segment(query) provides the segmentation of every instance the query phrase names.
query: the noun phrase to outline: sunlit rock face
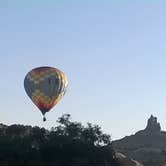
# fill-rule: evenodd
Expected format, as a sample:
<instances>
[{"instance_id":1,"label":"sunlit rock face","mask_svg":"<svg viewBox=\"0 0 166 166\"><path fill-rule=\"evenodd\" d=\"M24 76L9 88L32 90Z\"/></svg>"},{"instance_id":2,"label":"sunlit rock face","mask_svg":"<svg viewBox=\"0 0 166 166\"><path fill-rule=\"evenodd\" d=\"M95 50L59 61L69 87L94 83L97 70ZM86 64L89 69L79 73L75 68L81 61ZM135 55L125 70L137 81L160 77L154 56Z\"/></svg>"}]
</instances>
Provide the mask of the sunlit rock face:
<instances>
[{"instance_id":1,"label":"sunlit rock face","mask_svg":"<svg viewBox=\"0 0 166 166\"><path fill-rule=\"evenodd\" d=\"M120 165L121 166L144 166L139 162L130 158L128 158L128 157L121 153L116 153L115 156L116 154L116 158L117 158Z\"/></svg>"}]
</instances>

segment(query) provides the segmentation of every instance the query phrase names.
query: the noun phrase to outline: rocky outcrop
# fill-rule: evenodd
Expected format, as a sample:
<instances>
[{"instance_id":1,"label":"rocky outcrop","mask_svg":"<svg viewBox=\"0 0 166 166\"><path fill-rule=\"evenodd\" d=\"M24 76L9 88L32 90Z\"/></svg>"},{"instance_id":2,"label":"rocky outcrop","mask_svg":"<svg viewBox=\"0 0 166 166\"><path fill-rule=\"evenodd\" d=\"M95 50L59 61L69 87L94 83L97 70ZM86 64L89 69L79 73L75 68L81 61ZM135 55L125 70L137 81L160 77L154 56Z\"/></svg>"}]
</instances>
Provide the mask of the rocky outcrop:
<instances>
[{"instance_id":1,"label":"rocky outcrop","mask_svg":"<svg viewBox=\"0 0 166 166\"><path fill-rule=\"evenodd\" d=\"M161 130L160 124L157 120L157 118L152 115L151 115L147 122L147 124L144 130L141 130L137 132L133 135L129 136L127 136L119 140L113 141L112 144L117 153L118 152L119 152L129 157L129 158L133 158L135 160L139 161L145 165L146 166L160 166L165 160L166 162L166 132L162 131Z\"/></svg>"},{"instance_id":2,"label":"rocky outcrop","mask_svg":"<svg viewBox=\"0 0 166 166\"><path fill-rule=\"evenodd\" d=\"M157 117L154 117L152 114L151 116L148 120L147 127L146 126L145 131L148 131L152 133L161 132L160 122L159 124L157 121Z\"/></svg>"},{"instance_id":3,"label":"rocky outcrop","mask_svg":"<svg viewBox=\"0 0 166 166\"><path fill-rule=\"evenodd\" d=\"M136 134L150 135L161 134L161 130L160 123L157 122L157 117L154 117L152 114L151 116L148 120L147 125L145 129L138 132Z\"/></svg>"}]
</instances>

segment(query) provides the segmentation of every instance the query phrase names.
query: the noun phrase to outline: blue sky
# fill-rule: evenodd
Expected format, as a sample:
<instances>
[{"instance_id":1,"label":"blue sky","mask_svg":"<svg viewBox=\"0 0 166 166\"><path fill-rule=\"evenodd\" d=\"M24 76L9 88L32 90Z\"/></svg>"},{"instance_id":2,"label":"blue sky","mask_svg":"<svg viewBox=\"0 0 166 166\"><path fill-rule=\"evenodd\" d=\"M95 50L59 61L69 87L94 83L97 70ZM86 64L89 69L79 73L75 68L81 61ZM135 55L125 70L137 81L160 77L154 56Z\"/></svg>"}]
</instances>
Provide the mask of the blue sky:
<instances>
[{"instance_id":1,"label":"blue sky","mask_svg":"<svg viewBox=\"0 0 166 166\"><path fill-rule=\"evenodd\" d=\"M53 1L29 2L14 1L17 3L10 1L0 2L0 63L1 68L0 73L1 77L0 96L1 105L0 116L0 122L7 124L12 124L17 123L31 125L37 125L48 128L56 125L56 120L64 113L70 113L73 120L80 121L84 123L89 122L100 125L104 131L111 135L113 139L120 138L126 135L132 134L138 130L145 127L147 118L152 114L157 117L161 124L163 130L166 130L166 28L166 10L165 12L166 3L162 2L125 1L74 1ZM69 81L69 87L65 96L53 110L47 114L47 122L43 124L41 114L29 99L24 90L23 83L24 78L28 71L35 67L43 66L44 65L51 66L59 68L67 74Z\"/></svg>"}]
</instances>

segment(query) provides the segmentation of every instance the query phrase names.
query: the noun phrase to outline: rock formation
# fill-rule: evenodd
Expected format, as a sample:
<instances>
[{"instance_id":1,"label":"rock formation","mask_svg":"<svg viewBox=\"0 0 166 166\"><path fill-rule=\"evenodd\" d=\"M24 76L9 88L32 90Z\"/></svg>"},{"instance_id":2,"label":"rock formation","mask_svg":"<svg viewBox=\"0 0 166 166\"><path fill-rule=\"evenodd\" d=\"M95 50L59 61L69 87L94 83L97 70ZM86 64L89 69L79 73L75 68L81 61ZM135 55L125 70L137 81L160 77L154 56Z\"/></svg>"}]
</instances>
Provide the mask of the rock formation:
<instances>
[{"instance_id":1,"label":"rock formation","mask_svg":"<svg viewBox=\"0 0 166 166\"><path fill-rule=\"evenodd\" d=\"M157 122L157 117L154 117L152 114L148 120L147 125L145 129L138 132L135 134L143 134L148 135L149 134L153 135L157 134L161 134L161 130L160 123Z\"/></svg>"},{"instance_id":2,"label":"rock formation","mask_svg":"<svg viewBox=\"0 0 166 166\"><path fill-rule=\"evenodd\" d=\"M116 158L117 158L120 165L121 166L144 166L139 162L129 158L121 153L116 153Z\"/></svg>"},{"instance_id":3,"label":"rock formation","mask_svg":"<svg viewBox=\"0 0 166 166\"><path fill-rule=\"evenodd\" d=\"M143 166L163 166L162 163L166 163L166 132L162 131L161 130L160 123L157 122L157 118L152 115L151 115L147 122L146 128L137 132L133 135L129 136L127 136L119 140L113 141L112 144L114 148L116 151L117 152L121 153L135 160L139 161L145 165Z\"/></svg>"}]
</instances>

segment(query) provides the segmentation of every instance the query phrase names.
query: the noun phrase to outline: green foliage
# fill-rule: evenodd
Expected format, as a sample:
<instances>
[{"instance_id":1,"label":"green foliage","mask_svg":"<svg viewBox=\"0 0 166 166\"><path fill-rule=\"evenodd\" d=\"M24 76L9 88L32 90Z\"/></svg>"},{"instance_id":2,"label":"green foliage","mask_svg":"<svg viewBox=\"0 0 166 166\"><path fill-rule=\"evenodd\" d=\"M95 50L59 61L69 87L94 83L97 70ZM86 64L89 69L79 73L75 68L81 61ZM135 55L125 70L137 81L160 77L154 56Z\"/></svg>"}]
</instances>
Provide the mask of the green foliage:
<instances>
[{"instance_id":1,"label":"green foliage","mask_svg":"<svg viewBox=\"0 0 166 166\"><path fill-rule=\"evenodd\" d=\"M98 125L92 125L89 122L85 128L81 123L77 122L71 122L70 115L66 114L61 117L58 120L59 125L53 128L49 131L43 128L27 126L20 125L16 125L6 126L0 123L0 166L16 166L37 166L35 165L44 166L116 166L118 165L113 151L110 145L111 143L110 136L103 133Z\"/></svg>"}]
</instances>

